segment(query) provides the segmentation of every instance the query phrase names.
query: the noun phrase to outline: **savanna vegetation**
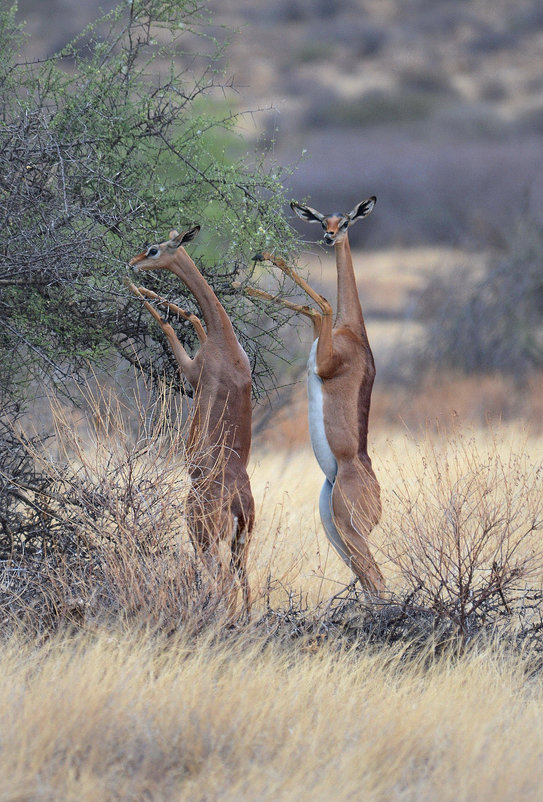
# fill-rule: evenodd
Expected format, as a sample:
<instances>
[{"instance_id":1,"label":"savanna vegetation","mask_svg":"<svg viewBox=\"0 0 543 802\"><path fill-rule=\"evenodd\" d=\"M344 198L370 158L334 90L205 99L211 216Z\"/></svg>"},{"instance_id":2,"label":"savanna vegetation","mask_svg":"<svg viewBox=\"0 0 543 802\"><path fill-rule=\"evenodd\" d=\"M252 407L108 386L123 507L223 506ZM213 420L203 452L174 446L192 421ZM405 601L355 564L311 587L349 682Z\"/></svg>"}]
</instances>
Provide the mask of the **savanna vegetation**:
<instances>
[{"instance_id":1,"label":"savanna vegetation","mask_svg":"<svg viewBox=\"0 0 543 802\"><path fill-rule=\"evenodd\" d=\"M0 11L0 212L3 221L0 254L0 542L1 800L291 800L534 799L541 785L543 511L540 228L526 216L474 270L456 270L465 255L452 254L455 270L422 274L409 284L408 253L364 254L358 280L369 317L369 335L385 358L374 393L370 453L382 488L383 518L372 534L372 549L387 581L387 596L370 605L326 540L316 508L322 477L308 446L303 389L286 387L298 378L308 339L234 291L231 280L251 277L253 253L264 247L296 260L300 246L284 212L289 173L269 156L254 155L240 133L242 116L224 72L226 32L193 0L133 0L118 5L56 54L33 63L20 56L25 36L14 7ZM255 441L250 472L258 516L248 559L253 601L251 618L230 619L214 573L193 554L185 521L187 411L172 355L161 335L123 285L127 262L147 241L164 239L172 226L202 224L201 243L190 252L229 313L255 371ZM384 97L370 95L344 126L369 125L377 113L394 125L425 120L453 90L451 81L420 69L402 78L408 104L403 111ZM270 23L316 24L303 3L279 3L265 11ZM391 47L386 26L365 26L358 56L372 60ZM392 341L389 313L407 298L411 307L408 330L388 352L380 344ZM161 276L148 286L192 311L190 295ZM333 297L333 271L312 261L322 292ZM323 54L307 44L298 51L303 63L315 68ZM475 52L497 47L489 31L470 45ZM444 4L427 16L439 35ZM191 329L176 323L179 338L191 350ZM259 275L259 285L277 291L277 276ZM320 127L328 127L330 107L319 105ZM337 9L354 14L354 4L344 2ZM303 120L318 112L307 101ZM334 96L336 118L345 100Z\"/></svg>"}]
</instances>

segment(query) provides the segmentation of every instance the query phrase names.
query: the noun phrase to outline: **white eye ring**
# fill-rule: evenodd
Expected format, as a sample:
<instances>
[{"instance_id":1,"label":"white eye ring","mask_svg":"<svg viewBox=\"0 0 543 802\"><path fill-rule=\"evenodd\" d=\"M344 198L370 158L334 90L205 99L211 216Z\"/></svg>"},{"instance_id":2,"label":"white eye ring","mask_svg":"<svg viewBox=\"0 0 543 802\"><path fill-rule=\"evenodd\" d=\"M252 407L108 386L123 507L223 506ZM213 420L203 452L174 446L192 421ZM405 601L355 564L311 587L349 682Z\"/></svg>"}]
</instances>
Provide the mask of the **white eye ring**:
<instances>
[{"instance_id":1,"label":"white eye ring","mask_svg":"<svg viewBox=\"0 0 543 802\"><path fill-rule=\"evenodd\" d=\"M159 248L156 246L152 246L147 250L146 257L149 258L156 258L159 256L160 252Z\"/></svg>"}]
</instances>

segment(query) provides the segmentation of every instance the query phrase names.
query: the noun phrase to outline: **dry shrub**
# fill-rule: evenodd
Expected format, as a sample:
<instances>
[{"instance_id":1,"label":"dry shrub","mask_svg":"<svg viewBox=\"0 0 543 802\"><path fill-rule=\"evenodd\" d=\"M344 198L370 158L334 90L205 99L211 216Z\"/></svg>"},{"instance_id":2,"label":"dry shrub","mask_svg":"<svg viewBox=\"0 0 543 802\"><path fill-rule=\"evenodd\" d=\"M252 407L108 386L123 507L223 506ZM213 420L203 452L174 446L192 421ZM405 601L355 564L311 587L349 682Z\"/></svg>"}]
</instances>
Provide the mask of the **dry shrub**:
<instances>
[{"instance_id":1,"label":"dry shrub","mask_svg":"<svg viewBox=\"0 0 543 802\"><path fill-rule=\"evenodd\" d=\"M50 484L50 478L40 474L30 453L36 445L42 443L43 438L28 438L15 430L16 425L23 415L21 408L13 402L6 402L4 395L0 395L0 560L13 559L16 553L32 552L42 545L43 529L43 518L40 507L35 505L33 499L28 497L35 492L28 488L34 488L39 492L46 491Z\"/></svg>"},{"instance_id":2,"label":"dry shrub","mask_svg":"<svg viewBox=\"0 0 543 802\"><path fill-rule=\"evenodd\" d=\"M523 451L521 440L516 449L499 446L499 431L495 432L489 448L480 447L474 437L457 432L441 440L427 439L403 460L395 459L396 482L387 489L383 507L388 511L383 524L386 556L398 587L398 595L411 606L431 611L439 618L450 621L464 634L477 630L487 620L495 620L498 607L510 614L514 606L512 595L528 580L538 577L543 567L541 535L543 528L543 470L541 462L533 464Z\"/></svg>"},{"instance_id":3,"label":"dry shrub","mask_svg":"<svg viewBox=\"0 0 543 802\"><path fill-rule=\"evenodd\" d=\"M543 284L541 265L541 255L543 247L543 228L540 220L526 212L516 223L506 228L501 243L501 250L491 258L484 274L476 275L471 264L457 269L448 275L431 276L419 299L417 313L420 320L427 321L425 341L419 360L421 369L437 366L474 375L501 372L518 380L527 380L534 371L541 370L542 364L543 320L542 316Z\"/></svg>"},{"instance_id":4,"label":"dry shrub","mask_svg":"<svg viewBox=\"0 0 543 802\"><path fill-rule=\"evenodd\" d=\"M48 478L38 488L27 485L24 489L32 514L37 510L41 524L41 546L28 553L24 550L4 563L0 586L7 621L24 620L34 631L54 627L65 621L78 622L111 616L140 620L147 625L170 629L185 626L197 629L225 612L214 567L207 564L205 572L193 551L186 528L185 505L189 482L183 446L188 422L183 422L166 388L154 388L138 385L133 399L122 400L110 392L84 390L84 397L91 414L78 426L74 426L73 414L52 399L55 455L36 440L21 435L20 442L26 448L40 476Z\"/></svg>"}]
</instances>

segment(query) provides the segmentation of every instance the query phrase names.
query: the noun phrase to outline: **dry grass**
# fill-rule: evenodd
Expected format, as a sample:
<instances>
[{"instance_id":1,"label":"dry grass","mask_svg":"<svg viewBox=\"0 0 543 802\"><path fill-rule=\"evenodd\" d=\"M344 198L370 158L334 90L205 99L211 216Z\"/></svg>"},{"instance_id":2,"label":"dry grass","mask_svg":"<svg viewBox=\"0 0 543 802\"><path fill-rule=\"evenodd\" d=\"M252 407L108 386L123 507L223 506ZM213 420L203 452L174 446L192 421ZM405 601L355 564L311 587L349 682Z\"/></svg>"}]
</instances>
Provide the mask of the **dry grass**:
<instances>
[{"instance_id":1,"label":"dry grass","mask_svg":"<svg viewBox=\"0 0 543 802\"><path fill-rule=\"evenodd\" d=\"M475 650L460 659L444 656L428 670L423 662L404 662L401 651L384 648L359 654L296 650L285 652L271 646L213 645L208 639L189 643L175 639L167 641L147 635L112 631L51 640L42 647L14 640L4 647L0 664L3 679L0 704L2 801L25 800L180 800L354 800L532 800L543 782L541 708L543 692L540 678L527 681L525 663L490 648Z\"/></svg>"}]
</instances>

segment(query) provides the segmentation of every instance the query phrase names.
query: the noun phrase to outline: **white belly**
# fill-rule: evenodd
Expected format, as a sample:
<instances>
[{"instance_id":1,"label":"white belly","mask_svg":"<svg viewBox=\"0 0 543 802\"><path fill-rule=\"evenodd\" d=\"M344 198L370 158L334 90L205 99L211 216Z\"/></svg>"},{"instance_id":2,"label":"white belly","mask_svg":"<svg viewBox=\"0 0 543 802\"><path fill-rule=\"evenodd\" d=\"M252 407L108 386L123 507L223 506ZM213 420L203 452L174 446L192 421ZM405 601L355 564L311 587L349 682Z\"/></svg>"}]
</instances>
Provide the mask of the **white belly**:
<instances>
[{"instance_id":1,"label":"white belly","mask_svg":"<svg viewBox=\"0 0 543 802\"><path fill-rule=\"evenodd\" d=\"M310 438L313 450L319 465L330 483L333 484L337 473L337 463L328 443L324 427L323 408L323 382L316 372L316 354L318 339L312 345L308 363L308 407Z\"/></svg>"},{"instance_id":2,"label":"white belly","mask_svg":"<svg viewBox=\"0 0 543 802\"><path fill-rule=\"evenodd\" d=\"M319 509L322 523L326 534L330 542L340 557L352 570L351 561L348 551L337 530L334 520L332 506L332 501L333 485L326 479L321 490L319 501Z\"/></svg>"}]
</instances>

